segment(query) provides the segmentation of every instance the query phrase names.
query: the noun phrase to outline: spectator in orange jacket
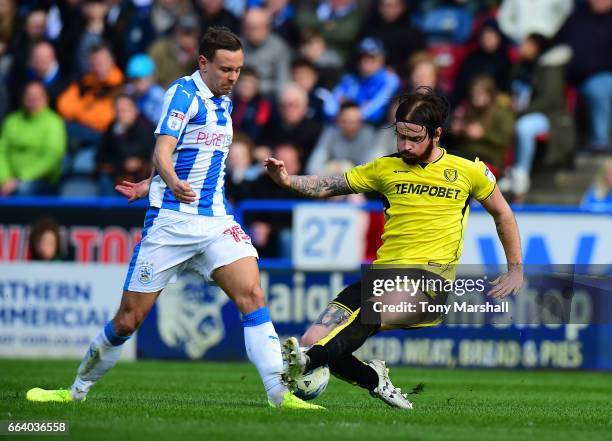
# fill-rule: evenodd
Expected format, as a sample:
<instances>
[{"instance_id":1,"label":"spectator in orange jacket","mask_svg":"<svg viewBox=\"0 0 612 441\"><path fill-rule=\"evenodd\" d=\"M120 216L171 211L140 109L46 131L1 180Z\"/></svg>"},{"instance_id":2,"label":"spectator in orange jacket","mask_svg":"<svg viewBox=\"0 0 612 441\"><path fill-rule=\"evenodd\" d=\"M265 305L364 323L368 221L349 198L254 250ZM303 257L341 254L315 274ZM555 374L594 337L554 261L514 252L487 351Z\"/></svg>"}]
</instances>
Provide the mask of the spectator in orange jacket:
<instances>
[{"instance_id":1,"label":"spectator in orange jacket","mask_svg":"<svg viewBox=\"0 0 612 441\"><path fill-rule=\"evenodd\" d=\"M124 76L120 70L115 64L111 53L108 47L104 45L96 45L90 50L88 59L89 65L88 72L78 80L73 82L58 98L57 107L59 113L66 120L71 151L75 152L84 147L95 147L108 127L115 117L113 105L114 98L119 91L124 81Z\"/></svg>"}]
</instances>

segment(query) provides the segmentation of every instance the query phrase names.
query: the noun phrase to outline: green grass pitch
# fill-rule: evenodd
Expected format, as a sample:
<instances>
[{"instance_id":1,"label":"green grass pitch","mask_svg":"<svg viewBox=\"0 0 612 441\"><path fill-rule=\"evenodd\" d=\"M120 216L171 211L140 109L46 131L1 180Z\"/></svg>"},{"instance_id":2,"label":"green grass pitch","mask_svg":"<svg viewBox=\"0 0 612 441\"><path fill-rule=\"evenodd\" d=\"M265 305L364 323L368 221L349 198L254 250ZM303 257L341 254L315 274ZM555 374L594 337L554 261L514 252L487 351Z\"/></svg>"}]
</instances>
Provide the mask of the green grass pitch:
<instances>
[{"instance_id":1,"label":"green grass pitch","mask_svg":"<svg viewBox=\"0 0 612 441\"><path fill-rule=\"evenodd\" d=\"M25 391L34 386L54 388L71 384L78 361L0 360L0 420L67 420L70 425L70 439L95 440L239 440L243 441L302 440L331 441L342 440L386 441L391 440L555 440L587 441L612 440L612 374L590 372L544 372L391 368L391 377L395 384L409 390L419 383L425 383L422 393L411 396L416 406L412 411L395 410L372 398L365 391L332 378L327 390L316 402L327 407L328 411L314 412L285 411L268 408L258 375L251 365L238 363L161 362L120 363L94 388L85 403L57 404L36 404L25 401Z\"/></svg>"}]
</instances>

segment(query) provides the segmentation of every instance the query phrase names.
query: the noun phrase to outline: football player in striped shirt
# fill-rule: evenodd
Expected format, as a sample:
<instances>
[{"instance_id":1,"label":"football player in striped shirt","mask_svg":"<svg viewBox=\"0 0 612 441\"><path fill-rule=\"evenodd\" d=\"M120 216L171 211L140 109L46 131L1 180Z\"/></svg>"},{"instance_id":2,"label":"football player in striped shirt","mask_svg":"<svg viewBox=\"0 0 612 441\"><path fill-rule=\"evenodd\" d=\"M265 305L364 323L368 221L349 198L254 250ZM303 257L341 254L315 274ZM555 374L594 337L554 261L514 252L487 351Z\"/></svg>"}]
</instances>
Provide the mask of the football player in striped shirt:
<instances>
[{"instance_id":1,"label":"football player in striped shirt","mask_svg":"<svg viewBox=\"0 0 612 441\"><path fill-rule=\"evenodd\" d=\"M150 182L140 183L126 190L132 192L130 200L148 193L150 205L145 218L141 240L135 248L124 284L122 300L118 312L93 340L78 369L76 378L69 390L45 390L37 388L27 391L27 400L45 402L67 402L84 400L92 386L118 361L122 346L138 328L167 284L183 269L190 268L209 280L214 280L236 304L242 315L246 353L260 374L270 406L297 409L319 409L323 407L304 402L290 393L281 378L283 363L279 339L270 318L261 287L256 252L249 237L234 220L224 196L225 161L233 136L231 115L232 103L229 94L237 81L244 61L242 44L237 36L227 29L211 27L201 39L197 71L172 83L165 94L161 118L155 131L157 137L153 160L156 171Z\"/></svg>"}]
</instances>

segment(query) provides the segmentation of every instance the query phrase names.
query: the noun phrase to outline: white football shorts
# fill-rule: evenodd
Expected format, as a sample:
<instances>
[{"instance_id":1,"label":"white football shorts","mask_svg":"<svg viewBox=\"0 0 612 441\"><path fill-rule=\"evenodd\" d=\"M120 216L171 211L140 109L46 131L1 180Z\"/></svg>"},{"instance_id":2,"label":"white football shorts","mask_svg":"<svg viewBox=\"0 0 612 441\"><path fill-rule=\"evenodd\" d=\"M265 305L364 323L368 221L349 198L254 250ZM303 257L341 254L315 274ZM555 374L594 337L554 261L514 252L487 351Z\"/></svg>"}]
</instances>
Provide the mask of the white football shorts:
<instances>
[{"instance_id":1,"label":"white football shorts","mask_svg":"<svg viewBox=\"0 0 612 441\"><path fill-rule=\"evenodd\" d=\"M252 256L258 258L258 253L251 243L251 239L234 220L232 216L215 217L179 212L172 210L150 207L146 215L141 240L135 247L124 285L124 290L147 293L160 291L175 280L179 272L188 269L196 271L209 281L214 270L244 257Z\"/></svg>"}]
</instances>

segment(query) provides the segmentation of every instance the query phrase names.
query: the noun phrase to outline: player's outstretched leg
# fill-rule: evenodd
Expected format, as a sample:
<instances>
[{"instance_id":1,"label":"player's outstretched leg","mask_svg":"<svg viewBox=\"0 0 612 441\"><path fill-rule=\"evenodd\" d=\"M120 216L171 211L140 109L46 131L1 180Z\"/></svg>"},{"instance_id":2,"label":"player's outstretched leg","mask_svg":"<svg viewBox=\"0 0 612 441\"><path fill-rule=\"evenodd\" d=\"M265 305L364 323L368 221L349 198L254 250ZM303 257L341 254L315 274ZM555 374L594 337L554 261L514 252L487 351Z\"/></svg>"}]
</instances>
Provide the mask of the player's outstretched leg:
<instances>
[{"instance_id":1,"label":"player's outstretched leg","mask_svg":"<svg viewBox=\"0 0 612 441\"><path fill-rule=\"evenodd\" d=\"M89 390L101 376L115 365L120 356L122 345L130 337L119 337L112 328L112 323L110 320L103 330L92 341L78 369L76 378L73 384L69 390L60 389L58 390L46 390L39 388L30 389L25 396L29 401L46 402L63 402L80 401L84 400Z\"/></svg>"},{"instance_id":2,"label":"player's outstretched leg","mask_svg":"<svg viewBox=\"0 0 612 441\"><path fill-rule=\"evenodd\" d=\"M388 370L382 361L375 360L367 364L353 355L327 362L332 374L342 380L365 389L373 396L381 399L393 407L406 408L411 408L411 403L401 394L401 390L397 388L395 393L387 394L386 392L395 389L388 377ZM302 351L307 347L313 346L319 341L324 339L329 333L349 319L349 311L335 303L328 305L315 324L311 326L301 338ZM294 363L295 365L304 364L302 357L300 361ZM287 358L291 354L284 351ZM290 345L284 346L294 346L293 340ZM346 296L341 300L347 300Z\"/></svg>"},{"instance_id":3,"label":"player's outstretched leg","mask_svg":"<svg viewBox=\"0 0 612 441\"><path fill-rule=\"evenodd\" d=\"M218 284L233 300L243 315L242 319L246 351L249 359L256 367L262 379L269 403L273 407L293 409L323 409L323 407L308 403L292 395L282 380L283 363L279 338L271 321L268 309L265 305L263 293L259 281L259 273L255 257L246 257L219 268L213 273L213 277Z\"/></svg>"},{"instance_id":4,"label":"player's outstretched leg","mask_svg":"<svg viewBox=\"0 0 612 441\"><path fill-rule=\"evenodd\" d=\"M361 318L361 312L357 308L346 322L338 326L325 337L319 341L307 351L304 356L298 349L299 345L297 339L289 337L283 346L283 357L288 363L283 373L289 384L295 382L302 373L344 358L349 356L363 344L367 338L380 328L380 324L363 324Z\"/></svg>"},{"instance_id":5,"label":"player's outstretched leg","mask_svg":"<svg viewBox=\"0 0 612 441\"><path fill-rule=\"evenodd\" d=\"M120 357L122 346L130 337L147 315L159 293L138 293L124 292L120 308L113 320L108 322L102 330L92 341L78 369L76 378L70 389L47 390L39 388L30 389L25 396L29 401L42 402L62 402L83 401L92 386L108 371L116 364Z\"/></svg>"},{"instance_id":6,"label":"player's outstretched leg","mask_svg":"<svg viewBox=\"0 0 612 441\"><path fill-rule=\"evenodd\" d=\"M333 375L342 380L365 389L370 392L374 390L379 385L379 377L377 371L373 369L370 365L364 362L353 355L341 359L331 362L330 362L328 366Z\"/></svg>"}]
</instances>

